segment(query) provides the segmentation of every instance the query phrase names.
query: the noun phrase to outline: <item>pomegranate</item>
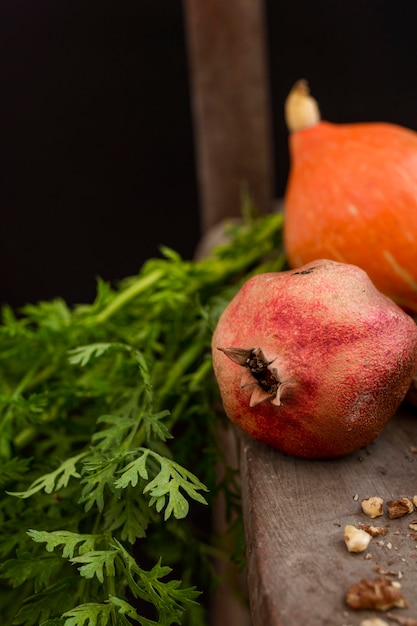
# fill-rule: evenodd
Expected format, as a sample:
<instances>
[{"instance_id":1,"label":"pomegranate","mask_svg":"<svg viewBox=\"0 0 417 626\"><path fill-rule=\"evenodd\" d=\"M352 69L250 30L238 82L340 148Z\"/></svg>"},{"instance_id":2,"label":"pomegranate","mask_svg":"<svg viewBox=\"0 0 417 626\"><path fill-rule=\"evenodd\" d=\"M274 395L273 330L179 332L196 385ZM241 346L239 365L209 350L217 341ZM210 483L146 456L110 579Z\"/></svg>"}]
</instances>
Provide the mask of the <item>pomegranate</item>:
<instances>
[{"instance_id":1,"label":"pomegranate","mask_svg":"<svg viewBox=\"0 0 417 626\"><path fill-rule=\"evenodd\" d=\"M389 298L377 290L365 271L356 266L322 259L289 271L259 274L247 280L220 316L212 338L213 366L226 415L253 438L287 453L304 458L336 458L357 450L373 441L393 415L406 394L417 368L417 326L411 317Z\"/></svg>"}]
</instances>

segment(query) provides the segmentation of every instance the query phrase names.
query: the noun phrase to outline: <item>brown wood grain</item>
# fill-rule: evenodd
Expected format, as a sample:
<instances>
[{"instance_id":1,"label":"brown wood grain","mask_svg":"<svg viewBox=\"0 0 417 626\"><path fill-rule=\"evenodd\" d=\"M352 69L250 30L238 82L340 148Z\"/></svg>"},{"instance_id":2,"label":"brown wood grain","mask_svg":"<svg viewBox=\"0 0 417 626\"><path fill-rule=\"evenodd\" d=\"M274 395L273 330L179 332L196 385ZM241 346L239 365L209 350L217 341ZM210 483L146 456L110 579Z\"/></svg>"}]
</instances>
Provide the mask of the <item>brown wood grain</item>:
<instances>
[{"instance_id":1,"label":"brown wood grain","mask_svg":"<svg viewBox=\"0 0 417 626\"><path fill-rule=\"evenodd\" d=\"M260 214L271 211L273 193L272 126L270 104L264 0L184 0L184 13L189 63L190 88L195 131L196 163L200 195L200 218L203 232L224 218L240 217L242 210L242 193L247 192Z\"/></svg>"},{"instance_id":2,"label":"brown wood grain","mask_svg":"<svg viewBox=\"0 0 417 626\"><path fill-rule=\"evenodd\" d=\"M373 444L345 458L329 461L306 461L287 456L253 441L239 432L242 493L248 563L248 591L253 626L358 626L367 617L375 615L384 618L383 613L349 610L344 600L348 587L362 578L376 578L374 566L402 573L401 585L411 608L394 612L417 619L417 543L409 535L410 515L394 521L382 516L374 523L388 525L390 529L381 546L374 538L367 551L373 558L347 552L343 539L345 524L370 523L361 511L360 499L379 494L386 500L417 494L417 455L409 450L417 444L417 415L401 411ZM264 10L263 0L183 0L190 68L190 82L195 129L197 171L200 194L200 219L203 234L223 220L241 216L241 192L246 190L260 213L270 212L273 201L273 165L271 145L271 124ZM222 591L220 601L213 603L212 625L231 624L239 626L250 621L244 610L234 602L231 589L226 586ZM222 513L216 515L215 526L222 529Z\"/></svg>"},{"instance_id":3,"label":"brown wood grain","mask_svg":"<svg viewBox=\"0 0 417 626\"><path fill-rule=\"evenodd\" d=\"M401 583L402 592L409 602L409 609L394 609L395 614L417 618L417 542L410 537L409 523L417 518L417 511L402 518L390 520L387 514L372 520L361 511L360 500L377 494L387 501L403 496L414 497L417 493L417 456L411 449L417 445L417 413L402 409L372 444L344 458L326 461L310 461L288 456L256 442L241 433L241 467L244 515L248 564L248 586L253 626L292 626L304 624L310 626L358 626L367 616L385 617L381 611L350 610L344 600L349 586L363 578L372 579L378 575L373 566L401 573L400 577L390 576ZM389 533L383 537L373 538L366 552L355 554L348 552L343 539L344 525L360 523L389 526ZM369 559L364 558L367 553L373 556Z\"/></svg>"}]
</instances>

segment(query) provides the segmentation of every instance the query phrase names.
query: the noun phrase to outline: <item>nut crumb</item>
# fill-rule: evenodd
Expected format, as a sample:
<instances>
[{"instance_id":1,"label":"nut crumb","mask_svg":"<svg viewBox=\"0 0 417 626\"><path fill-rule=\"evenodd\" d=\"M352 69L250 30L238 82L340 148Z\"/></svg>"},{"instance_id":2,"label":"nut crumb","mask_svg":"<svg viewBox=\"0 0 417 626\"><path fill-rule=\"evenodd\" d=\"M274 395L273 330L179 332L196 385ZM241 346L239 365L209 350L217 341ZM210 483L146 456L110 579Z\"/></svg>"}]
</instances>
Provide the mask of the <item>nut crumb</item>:
<instances>
[{"instance_id":1,"label":"nut crumb","mask_svg":"<svg viewBox=\"0 0 417 626\"><path fill-rule=\"evenodd\" d=\"M373 570L382 575L389 576L387 575L395 576L396 574L397 573L392 570L384 570L381 566L377 565L374 565Z\"/></svg>"},{"instance_id":2,"label":"nut crumb","mask_svg":"<svg viewBox=\"0 0 417 626\"><path fill-rule=\"evenodd\" d=\"M414 618L405 617L397 615L391 613L387 613L387 617L391 620L397 623L401 626L417 626L417 620L412 619Z\"/></svg>"},{"instance_id":3,"label":"nut crumb","mask_svg":"<svg viewBox=\"0 0 417 626\"><path fill-rule=\"evenodd\" d=\"M392 581L384 577L379 577L373 580L367 579L363 579L359 582L352 585L347 591L345 601L352 609L374 609L384 611L394 607L401 608L407 608L408 604L400 589L397 581Z\"/></svg>"},{"instance_id":4,"label":"nut crumb","mask_svg":"<svg viewBox=\"0 0 417 626\"><path fill-rule=\"evenodd\" d=\"M373 537L376 537L382 535L386 535L389 531L388 527L376 526L364 524L360 523L362 524L359 524L359 528L363 530L369 534Z\"/></svg>"},{"instance_id":5,"label":"nut crumb","mask_svg":"<svg viewBox=\"0 0 417 626\"><path fill-rule=\"evenodd\" d=\"M414 504L409 498L405 497L401 497L388 503L388 514L389 518L393 519L401 517L414 511Z\"/></svg>"},{"instance_id":6,"label":"nut crumb","mask_svg":"<svg viewBox=\"0 0 417 626\"><path fill-rule=\"evenodd\" d=\"M373 496L366 499L361 500L361 506L362 510L368 517L373 518L383 515L383 510L384 502L383 498L377 496Z\"/></svg>"},{"instance_id":7,"label":"nut crumb","mask_svg":"<svg viewBox=\"0 0 417 626\"><path fill-rule=\"evenodd\" d=\"M363 552L367 548L372 538L370 534L361 529L357 528L353 525L347 524L344 529L344 540L347 548L349 552L356 552L354 553Z\"/></svg>"},{"instance_id":8,"label":"nut crumb","mask_svg":"<svg viewBox=\"0 0 417 626\"><path fill-rule=\"evenodd\" d=\"M372 617L374 618L369 618L361 621L359 626L389 626L389 625L386 621L379 618Z\"/></svg>"}]
</instances>

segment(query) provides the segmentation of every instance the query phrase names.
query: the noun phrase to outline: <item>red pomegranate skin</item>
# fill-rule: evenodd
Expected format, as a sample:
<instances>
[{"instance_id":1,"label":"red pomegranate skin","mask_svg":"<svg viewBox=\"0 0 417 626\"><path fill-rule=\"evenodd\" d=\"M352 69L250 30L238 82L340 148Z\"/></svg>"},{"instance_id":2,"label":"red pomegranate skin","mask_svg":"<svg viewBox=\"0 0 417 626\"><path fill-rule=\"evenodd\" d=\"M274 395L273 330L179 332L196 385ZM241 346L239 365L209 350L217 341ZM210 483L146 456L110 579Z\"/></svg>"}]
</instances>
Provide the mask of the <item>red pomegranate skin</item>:
<instances>
[{"instance_id":1,"label":"red pomegranate skin","mask_svg":"<svg viewBox=\"0 0 417 626\"><path fill-rule=\"evenodd\" d=\"M357 266L322 259L307 264L295 270L257 275L249 279L230 302L220 317L212 337L213 366L226 415L254 439L292 455L305 458L336 458L354 451L372 442L395 412L407 392L417 368L417 326L412 318L390 299L377 290L365 272ZM260 373L255 372L253 358L245 365L245 357L260 355Z\"/></svg>"}]
</instances>

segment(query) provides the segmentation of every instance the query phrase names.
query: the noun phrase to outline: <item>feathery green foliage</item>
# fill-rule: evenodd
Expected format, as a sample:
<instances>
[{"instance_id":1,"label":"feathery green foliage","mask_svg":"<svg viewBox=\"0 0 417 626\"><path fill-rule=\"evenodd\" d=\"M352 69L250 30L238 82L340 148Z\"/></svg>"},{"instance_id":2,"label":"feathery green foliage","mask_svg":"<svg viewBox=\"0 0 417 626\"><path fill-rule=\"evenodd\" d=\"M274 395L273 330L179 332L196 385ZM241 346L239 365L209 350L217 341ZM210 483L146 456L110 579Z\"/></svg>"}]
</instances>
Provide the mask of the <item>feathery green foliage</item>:
<instances>
[{"instance_id":1,"label":"feathery green foliage","mask_svg":"<svg viewBox=\"0 0 417 626\"><path fill-rule=\"evenodd\" d=\"M280 242L282 216L275 214L231 228L230 242L218 248L213 255L200 261L186 261L170 249L163 249L163 258L148 260L137 274L114 287L99 280L95 302L70 308L61 298L27 305L18 313L4 306L0 332L0 605L3 626L75 626L205 624L204 600L212 585L211 555L215 552L206 509L221 488L225 490L231 507L239 505L239 495L230 470L222 484L217 484L215 466L219 461L215 424L221 417L217 388L211 373L210 341L217 318L242 282L253 273L282 269L284 262Z\"/></svg>"}]
</instances>

